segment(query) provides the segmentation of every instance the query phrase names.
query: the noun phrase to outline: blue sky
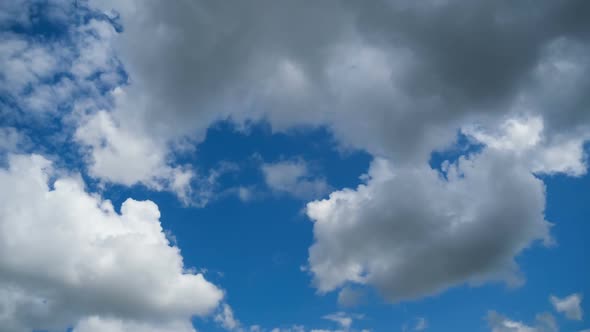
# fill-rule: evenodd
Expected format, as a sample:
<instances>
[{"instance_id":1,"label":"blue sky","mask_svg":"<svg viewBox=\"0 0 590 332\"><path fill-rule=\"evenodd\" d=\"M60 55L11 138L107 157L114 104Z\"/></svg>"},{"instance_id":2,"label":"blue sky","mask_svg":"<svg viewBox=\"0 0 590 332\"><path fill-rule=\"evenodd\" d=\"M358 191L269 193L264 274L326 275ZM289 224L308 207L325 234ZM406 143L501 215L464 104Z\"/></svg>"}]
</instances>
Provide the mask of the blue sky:
<instances>
[{"instance_id":1,"label":"blue sky","mask_svg":"<svg viewBox=\"0 0 590 332\"><path fill-rule=\"evenodd\" d=\"M0 331L147 332L193 331L268 332L461 331L522 332L587 331L590 270L588 263L590 115L589 9L584 1L539 2L536 15L529 15L531 5L494 2L387 1L364 4L341 1L319 3L254 1L237 4L206 2L22 0L0 3Z\"/></svg>"}]
</instances>

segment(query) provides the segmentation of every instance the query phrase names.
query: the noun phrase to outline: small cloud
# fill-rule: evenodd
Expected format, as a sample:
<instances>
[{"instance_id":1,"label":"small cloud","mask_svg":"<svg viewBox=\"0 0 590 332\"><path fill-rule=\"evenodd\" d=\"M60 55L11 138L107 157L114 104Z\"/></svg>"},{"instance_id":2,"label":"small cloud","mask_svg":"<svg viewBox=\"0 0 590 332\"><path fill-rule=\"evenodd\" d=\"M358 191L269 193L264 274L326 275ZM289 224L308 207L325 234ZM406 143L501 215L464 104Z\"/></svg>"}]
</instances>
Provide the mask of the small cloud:
<instances>
[{"instance_id":1,"label":"small cloud","mask_svg":"<svg viewBox=\"0 0 590 332\"><path fill-rule=\"evenodd\" d=\"M350 287L345 287L339 292L337 301L340 306L345 307L354 307L364 302L366 295L362 290L354 289Z\"/></svg>"},{"instance_id":2,"label":"small cloud","mask_svg":"<svg viewBox=\"0 0 590 332\"><path fill-rule=\"evenodd\" d=\"M340 325L343 330L345 331L349 331L354 319L363 319L365 315L359 314L347 314L343 312L339 312L335 313L323 316L324 319L330 320L335 322Z\"/></svg>"},{"instance_id":3,"label":"small cloud","mask_svg":"<svg viewBox=\"0 0 590 332\"><path fill-rule=\"evenodd\" d=\"M573 320L583 320L583 311L581 307L582 296L576 293L568 296L564 298L559 298L555 296L550 296L550 301L557 312L564 314L568 319Z\"/></svg>"},{"instance_id":4,"label":"small cloud","mask_svg":"<svg viewBox=\"0 0 590 332\"><path fill-rule=\"evenodd\" d=\"M554 318L551 314L547 313L538 314L536 317L536 322L534 326L530 326L522 322L512 320L494 311L490 311L487 316L488 323L491 330L491 332L558 332L559 328Z\"/></svg>"},{"instance_id":5,"label":"small cloud","mask_svg":"<svg viewBox=\"0 0 590 332\"><path fill-rule=\"evenodd\" d=\"M246 187L241 186L237 188L237 195L239 199L243 202L247 202L251 201L254 197L254 193L252 189L247 187Z\"/></svg>"},{"instance_id":6,"label":"small cloud","mask_svg":"<svg viewBox=\"0 0 590 332\"><path fill-rule=\"evenodd\" d=\"M419 317L414 328L414 331L423 331L427 329L428 325L427 320L423 317Z\"/></svg>"},{"instance_id":7,"label":"small cloud","mask_svg":"<svg viewBox=\"0 0 590 332\"><path fill-rule=\"evenodd\" d=\"M300 199L310 199L317 198L327 193L330 188L325 179L321 177L311 176L309 167L306 162L302 160L293 160L289 161L282 161L275 163L265 163L261 167L265 182L270 189L277 193L286 193Z\"/></svg>"},{"instance_id":8,"label":"small cloud","mask_svg":"<svg viewBox=\"0 0 590 332\"><path fill-rule=\"evenodd\" d=\"M353 319L342 312L337 312L339 313L330 314L323 317L325 319L333 321L339 324L342 328L347 329L352 325Z\"/></svg>"},{"instance_id":9,"label":"small cloud","mask_svg":"<svg viewBox=\"0 0 590 332\"><path fill-rule=\"evenodd\" d=\"M240 326L240 322L234 317L233 311L228 304L224 303L220 308L220 311L215 315L214 319L220 326L229 331L235 330Z\"/></svg>"}]
</instances>

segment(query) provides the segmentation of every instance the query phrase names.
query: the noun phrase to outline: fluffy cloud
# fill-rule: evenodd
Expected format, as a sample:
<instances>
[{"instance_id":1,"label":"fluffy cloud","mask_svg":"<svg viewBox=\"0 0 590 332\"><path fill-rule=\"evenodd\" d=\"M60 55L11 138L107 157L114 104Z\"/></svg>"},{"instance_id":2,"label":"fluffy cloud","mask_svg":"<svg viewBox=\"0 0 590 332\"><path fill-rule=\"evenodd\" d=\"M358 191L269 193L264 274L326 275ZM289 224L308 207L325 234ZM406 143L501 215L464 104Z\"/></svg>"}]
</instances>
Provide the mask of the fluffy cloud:
<instances>
[{"instance_id":1,"label":"fluffy cloud","mask_svg":"<svg viewBox=\"0 0 590 332\"><path fill-rule=\"evenodd\" d=\"M526 109L551 119L552 134L566 127L576 127L576 132L588 130L586 87L588 83L588 58L583 56L590 25L574 14L587 9L585 1L539 1L533 16L526 5L518 6L496 1L486 1L475 4L458 1L427 1L416 4L409 1L380 1L370 5L335 1L312 6L299 2L286 5L263 0L252 3L228 6L199 1L172 5L156 2L93 2L105 11L116 9L126 30L117 37L116 49L133 81L127 88L130 98L115 106L121 118L152 124L151 131L165 138L190 133L201 138L211 122L229 117L238 120L267 118L277 130L303 124L327 125L342 144L364 149L376 154L403 160L427 160L432 150L447 145L464 122L476 119L492 121L497 117ZM557 82L566 82L569 89L554 89ZM259 17L261 9L265 11L265 20ZM582 121L562 120L574 117ZM545 29L536 28L542 23Z\"/></svg>"},{"instance_id":2,"label":"fluffy cloud","mask_svg":"<svg viewBox=\"0 0 590 332\"><path fill-rule=\"evenodd\" d=\"M556 311L564 314L568 319L575 320L582 320L583 316L583 311L581 307L582 296L579 294L573 294L563 298L559 298L555 296L551 296L550 300L553 306Z\"/></svg>"},{"instance_id":3,"label":"fluffy cloud","mask_svg":"<svg viewBox=\"0 0 590 332\"><path fill-rule=\"evenodd\" d=\"M157 190L167 189L176 192L179 197L186 201L190 190L189 185L194 175L191 170L180 167L172 167L168 165L167 150L164 142L155 141L149 136L144 136L142 132L134 135L131 130L124 130L116 124L109 113L101 111L90 116L77 130L75 136L80 143L89 149L89 170L91 175L108 182L124 184L129 186L140 183Z\"/></svg>"},{"instance_id":4,"label":"fluffy cloud","mask_svg":"<svg viewBox=\"0 0 590 332\"><path fill-rule=\"evenodd\" d=\"M287 193L301 199L307 199L316 198L325 194L328 190L329 186L323 178L314 178L310 173L307 163L301 160L296 160L292 161L281 161L276 163L262 164L262 170L266 184L270 188L274 191L280 193Z\"/></svg>"},{"instance_id":5,"label":"fluffy cloud","mask_svg":"<svg viewBox=\"0 0 590 332\"><path fill-rule=\"evenodd\" d=\"M77 331L192 331L189 318L194 315L206 315L216 307L224 295L221 290L204 279L203 275L186 272L179 248L170 246L159 222L160 212L152 201L125 200L118 214L111 203L85 191L80 179L53 169L49 161L38 155L11 155L7 169L0 169L0 202L0 257L0 325L13 331L29 331L33 329L62 329L75 322Z\"/></svg>"},{"instance_id":6,"label":"fluffy cloud","mask_svg":"<svg viewBox=\"0 0 590 332\"><path fill-rule=\"evenodd\" d=\"M491 332L558 332L559 330L554 318L551 314L547 313L537 315L535 326L530 326L518 321L514 321L495 312L492 311L488 313L488 321Z\"/></svg>"},{"instance_id":7,"label":"fluffy cloud","mask_svg":"<svg viewBox=\"0 0 590 332\"><path fill-rule=\"evenodd\" d=\"M103 22L82 30L73 55L52 56L58 50L7 36L0 57L11 91L30 110L56 108L49 96L61 96L71 83L35 88L34 93L23 95L23 85L45 85L42 79L62 71L73 73L76 85L86 86L93 73L116 85L113 57L121 60L130 80L103 103L77 101L73 123L78 128L75 138L86 150L91 175L107 181L127 184L142 183L153 189L175 190L183 198L193 175L188 168L174 166L171 156L176 144L189 136L192 142L202 142L207 128L216 121L230 118L236 122L267 119L275 131L300 126L326 126L340 145L362 149L377 157L371 169L368 182L355 189L337 190L326 200L309 203L308 214L314 221L315 243L310 250L309 262L317 287L326 292L352 282L374 284L391 300L428 295L465 281L506 280L515 283L519 278L513 257L536 240L548 239L548 224L544 219L544 187L532 173L584 174L586 167L582 148L590 133L588 89L590 83L588 51L589 21L578 18L589 8L588 1L537 1L532 14L529 5L498 1L377 1L370 4L344 1L280 3L264 0L227 6L216 2L90 1L124 26L120 34ZM432 151L450 146L460 129L485 146L485 152L448 163L442 175L427 165ZM319 185L305 176L301 166L289 165L281 176L268 172L270 188L297 194L317 190ZM90 96L102 97L90 83Z\"/></svg>"},{"instance_id":8,"label":"fluffy cloud","mask_svg":"<svg viewBox=\"0 0 590 332\"><path fill-rule=\"evenodd\" d=\"M442 174L427 166L420 168L397 166L380 158L373 162L365 184L360 185L356 190L346 189L332 193L328 199L307 203L307 214L314 222L315 243L310 249L309 266L319 291L330 291L348 282L367 283L376 286L392 301L418 297L435 293L448 287L468 281L475 283L490 280L503 280L513 284L521 280L513 257L536 240L549 241L549 223L544 220L545 195L544 186L515 155L490 149L478 154L460 158L456 163L447 163Z\"/></svg>"},{"instance_id":9,"label":"fluffy cloud","mask_svg":"<svg viewBox=\"0 0 590 332\"><path fill-rule=\"evenodd\" d=\"M472 137L477 141L484 144L491 149L503 151L510 151L521 156L523 162L528 163L530 168L533 172L546 174L563 173L573 176L585 175L587 167L583 144L590 136L554 137L550 142L545 135L547 131L541 117L522 117L512 118L505 121L492 132L485 128L469 127L464 128L463 132Z\"/></svg>"}]
</instances>

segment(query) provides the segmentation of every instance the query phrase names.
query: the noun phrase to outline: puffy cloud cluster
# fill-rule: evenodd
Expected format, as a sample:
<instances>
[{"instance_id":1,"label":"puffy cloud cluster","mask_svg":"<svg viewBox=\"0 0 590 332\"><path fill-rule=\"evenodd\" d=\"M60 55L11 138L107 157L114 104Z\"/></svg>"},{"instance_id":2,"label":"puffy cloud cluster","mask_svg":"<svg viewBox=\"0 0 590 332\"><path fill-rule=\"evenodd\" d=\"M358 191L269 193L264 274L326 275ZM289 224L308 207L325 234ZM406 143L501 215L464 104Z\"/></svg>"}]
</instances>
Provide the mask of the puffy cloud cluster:
<instances>
[{"instance_id":1,"label":"puffy cloud cluster","mask_svg":"<svg viewBox=\"0 0 590 332\"><path fill-rule=\"evenodd\" d=\"M447 163L443 173L426 166L421 168L397 166L381 158L373 162L366 183L353 190L349 189L333 192L328 199L307 203L307 214L314 222L315 243L310 249L310 268L320 291L330 291L349 282L373 284L378 287L391 300L414 298L435 293L453 285L467 281L476 283L489 280L505 280L513 284L521 279L513 257L536 240L549 241L549 223L544 220L545 195L544 186L514 155L501 153L490 149L478 154L460 158L456 163Z\"/></svg>"},{"instance_id":2,"label":"puffy cloud cluster","mask_svg":"<svg viewBox=\"0 0 590 332\"><path fill-rule=\"evenodd\" d=\"M503 280L517 284L521 279L513 257L538 240L549 241L549 225L544 219L545 196L543 183L532 173L562 173L581 176L586 170L583 146L590 133L587 91L590 63L586 57L590 24L576 14L590 10L586 1L538 1L532 13L528 5L501 1L466 2L462 1L396 1L363 3L330 0L319 5L302 2L283 4L267 1L230 5L197 1L172 5L158 1L94 3L105 10L116 9L126 30L116 37L115 47L132 80L123 99L115 103L112 114L120 123L149 128L150 135L168 143L186 134L200 139L211 122L231 117L234 121L267 119L276 131L303 125L323 125L330 129L340 145L362 149L376 156L365 185L332 193L329 199L309 203L307 211L314 224L315 243L310 249L309 265L319 291L330 291L351 282L375 285L392 301L432 294L461 283ZM430 168L427 162L432 152L452 145L459 129L484 147L484 151L447 164L443 175ZM300 195L302 167L275 165L264 169L269 187ZM280 168L282 176L272 175Z\"/></svg>"},{"instance_id":3,"label":"puffy cloud cluster","mask_svg":"<svg viewBox=\"0 0 590 332\"><path fill-rule=\"evenodd\" d=\"M188 200L190 188L190 182L194 175L191 169L178 166L174 167L168 165L168 159L165 146L162 142L154 141L151 137L140 134L134 134L130 131L122 130L106 111L101 111L90 116L85 123L78 128L75 134L76 139L91 150L89 154L89 174L109 182L123 184L129 186L141 183L152 189L159 190L165 189L173 191L184 201ZM122 162L127 159L133 162Z\"/></svg>"},{"instance_id":4,"label":"puffy cloud cluster","mask_svg":"<svg viewBox=\"0 0 590 332\"><path fill-rule=\"evenodd\" d=\"M585 174L587 169L586 161L587 157L584 151L584 143L590 136L556 137L548 138L544 122L540 117L517 117L506 120L491 132L489 128L465 127L463 132L491 149L501 151L509 151L518 155L523 163L527 163L529 168L535 173L553 174L558 173L563 173L573 176L580 176Z\"/></svg>"},{"instance_id":5,"label":"puffy cloud cluster","mask_svg":"<svg viewBox=\"0 0 590 332\"><path fill-rule=\"evenodd\" d=\"M169 154L169 144L149 135L148 129L134 130L128 121L123 127L108 111L113 102L125 98L119 86L125 85L125 76L112 42L117 33L112 23L94 13L82 3L52 0L47 2L17 1L4 4L6 12L18 11L22 15L8 15L0 17L0 26L6 28L0 35L0 62L1 66L0 113L6 124L37 129L53 125L66 129L48 138L48 145L78 143L87 154L86 159L90 175L107 183L117 183L125 185L142 184L154 190L166 190L174 192L185 202L190 202L190 183L197 175L186 166L172 166L173 161ZM48 29L49 36L37 35L29 31ZM91 18L82 20L80 16L92 14Z\"/></svg>"},{"instance_id":6,"label":"puffy cloud cluster","mask_svg":"<svg viewBox=\"0 0 590 332\"><path fill-rule=\"evenodd\" d=\"M54 169L48 160L38 155L11 155L6 169L0 170L0 239L0 327L12 331L29 331L33 329L64 329L77 321L74 331L193 331L190 317L194 315L202 316L211 312L219 303L223 296L223 291L204 279L203 275L187 272L179 249L170 245L159 222L160 212L152 201L125 200L118 214L109 201L86 192L79 178Z\"/></svg>"},{"instance_id":7,"label":"puffy cloud cluster","mask_svg":"<svg viewBox=\"0 0 590 332\"><path fill-rule=\"evenodd\" d=\"M452 142L456 132L467 121L479 120L492 121L507 114L529 112L540 114L551 121L551 136L565 127L575 127L575 133L588 132L586 86L589 60L585 56L590 25L575 14L589 10L585 1L540 1L533 15L527 5L515 6L507 2L486 1L475 4L458 1L427 1L416 4L409 1L379 1L369 5L343 1L329 1L320 5L303 2L281 4L263 0L245 4L224 5L198 1L172 5L155 1L141 2L93 2L107 12L114 8L120 15L125 31L117 36L116 49L132 80L127 89L128 97L116 104L115 111L122 122L132 121L150 124L150 132L164 139L189 134L201 137L211 122L229 117L235 120L266 118L278 130L300 125L327 125L342 144L362 148L372 153L402 160L426 160L433 149L440 148ZM260 20L262 10L267 14Z\"/></svg>"}]
</instances>

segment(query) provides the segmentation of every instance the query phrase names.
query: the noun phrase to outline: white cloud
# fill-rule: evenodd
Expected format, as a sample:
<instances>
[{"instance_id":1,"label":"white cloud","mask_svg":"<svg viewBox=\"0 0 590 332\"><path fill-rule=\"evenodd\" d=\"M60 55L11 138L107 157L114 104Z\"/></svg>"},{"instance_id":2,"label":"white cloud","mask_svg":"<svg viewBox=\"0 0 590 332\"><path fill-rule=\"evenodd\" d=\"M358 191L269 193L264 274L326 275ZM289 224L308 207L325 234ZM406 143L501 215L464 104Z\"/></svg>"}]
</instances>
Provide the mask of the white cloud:
<instances>
[{"instance_id":1,"label":"white cloud","mask_svg":"<svg viewBox=\"0 0 590 332\"><path fill-rule=\"evenodd\" d=\"M307 214L314 222L315 242L310 249L309 264L316 285L321 292L331 291L348 282L372 284L377 287L389 300L396 301L433 294L452 286L466 282L478 283L491 280L503 280L513 285L522 281L513 257L539 239L549 241L549 223L544 220L545 195L544 186L514 154L485 150L479 154L460 158L456 163L447 164L444 175L428 167L411 167L397 166L383 159L377 159L372 163L366 184L359 185L356 190L345 189L331 193L329 198L308 203Z\"/></svg>"},{"instance_id":2,"label":"white cloud","mask_svg":"<svg viewBox=\"0 0 590 332\"><path fill-rule=\"evenodd\" d=\"M418 318L415 326L414 327L414 331L423 331L427 329L428 328L428 324L427 320L423 317L419 317L421 318Z\"/></svg>"},{"instance_id":3,"label":"white cloud","mask_svg":"<svg viewBox=\"0 0 590 332\"><path fill-rule=\"evenodd\" d=\"M510 151L520 155L523 162L528 163L531 170L536 173L563 173L573 176L580 176L586 174L587 164L583 146L588 137L579 135L569 136L557 136L548 141L542 118L533 116L522 117L511 118L502 123L495 132L489 132L482 128L466 127L463 132L492 149Z\"/></svg>"},{"instance_id":4,"label":"white cloud","mask_svg":"<svg viewBox=\"0 0 590 332\"><path fill-rule=\"evenodd\" d=\"M353 318L345 313L343 312L339 312L327 315L326 315L322 318L333 321L337 323L341 326L342 329L346 330L350 329L351 326L353 322Z\"/></svg>"},{"instance_id":5,"label":"white cloud","mask_svg":"<svg viewBox=\"0 0 590 332\"><path fill-rule=\"evenodd\" d=\"M237 195L239 199L243 202L247 202L251 201L254 197L254 193L252 188L241 186L237 188Z\"/></svg>"},{"instance_id":6,"label":"white cloud","mask_svg":"<svg viewBox=\"0 0 590 332\"><path fill-rule=\"evenodd\" d=\"M426 295L465 281L517 279L512 257L535 240L547 237L547 224L543 218L544 185L529 172L583 174L586 170L582 148L590 130L587 93L590 82L587 40L579 38L586 24L562 24L573 20L571 2L538 1L534 16L526 6L506 7L504 2L447 1L433 7L431 2L379 2L374 5L332 2L310 7L295 3L251 2L229 7L207 2L92 1L108 13L114 7L120 15L124 33L118 34L105 22L92 22L86 27L78 27L75 45L44 45L9 34L3 35L0 58L5 89L28 110L53 110L80 89L89 97L77 99L70 120L78 126L77 141L87 149L90 174L105 181L128 185L140 183L157 190L172 190L184 198L194 175L189 168L174 166L171 149L177 141L189 136L193 142L203 141L206 129L215 121L229 118L237 122L265 119L278 131L303 125L324 126L334 134L337 144L363 149L376 157L369 182L355 190L336 190L328 200L309 203L308 213L314 220L316 242L310 251L310 266L320 290L332 290L350 281L375 285L392 299ZM478 139L488 146L485 153L450 166L450 179L443 179L426 165L433 150L449 146L458 130L476 123L486 130ZM324 180L310 176L305 165L290 166L270 177L269 187L303 198L328 190ZM111 104L104 101L97 88L86 80L94 72L111 85L118 83L115 56L122 61L131 80L117 91ZM74 80L46 87L41 81L61 71L74 73ZM55 10L51 17L67 17L68 10ZM479 254L475 260L461 255L471 250ZM34 84L33 92L23 95L23 86ZM524 122L515 117L522 113L533 115ZM511 57L497 51L510 49Z\"/></svg>"},{"instance_id":7,"label":"white cloud","mask_svg":"<svg viewBox=\"0 0 590 332\"><path fill-rule=\"evenodd\" d=\"M139 331L146 332L196 332L189 320L173 321L165 323L151 323L107 318L107 319L96 316L82 319L74 328L72 332L135 332Z\"/></svg>"},{"instance_id":8,"label":"white cloud","mask_svg":"<svg viewBox=\"0 0 590 332\"><path fill-rule=\"evenodd\" d=\"M537 315L535 326L529 326L522 322L512 320L493 311L489 311L487 319L491 332L558 332L559 328L556 323L554 317L550 314L546 313Z\"/></svg>"},{"instance_id":9,"label":"white cloud","mask_svg":"<svg viewBox=\"0 0 590 332\"><path fill-rule=\"evenodd\" d=\"M176 192L179 197L186 200L188 195L190 181L194 175L190 169L169 166L165 142L155 141L150 136L143 136L143 132L135 134L130 130L123 129L116 123L110 114L104 111L89 116L87 121L76 130L76 139L84 146L89 147L89 171L92 176L102 179L108 182L124 184L129 186L140 183L157 190L167 189Z\"/></svg>"},{"instance_id":10,"label":"white cloud","mask_svg":"<svg viewBox=\"0 0 590 332\"><path fill-rule=\"evenodd\" d=\"M301 199L305 199L316 198L327 193L329 186L323 178L314 177L310 172L307 164L302 160L294 160L290 161L283 161L262 165L262 170L267 186L276 192L283 193L287 193Z\"/></svg>"},{"instance_id":11,"label":"white cloud","mask_svg":"<svg viewBox=\"0 0 590 332\"><path fill-rule=\"evenodd\" d=\"M187 273L179 249L170 245L159 221L160 213L157 206L151 201L126 200L121 207L121 213L116 213L111 203L85 191L80 179L75 176L64 176L62 172L53 169L49 161L38 155L11 155L7 169L0 169L0 202L0 257L0 290L5 300L0 311L0 326L11 326L14 331L37 329L60 329L76 322L77 331L97 331L109 327L123 331L141 330L177 331L166 326L182 327L191 332L189 318L194 315L205 316L216 307L224 293L199 274Z\"/></svg>"},{"instance_id":12,"label":"white cloud","mask_svg":"<svg viewBox=\"0 0 590 332\"><path fill-rule=\"evenodd\" d=\"M559 298L555 296L550 296L550 301L557 312L564 314L568 319L575 320L583 320L583 311L581 307L582 296L579 294L572 294L564 298Z\"/></svg>"},{"instance_id":13,"label":"white cloud","mask_svg":"<svg viewBox=\"0 0 590 332\"><path fill-rule=\"evenodd\" d=\"M236 329L240 326L240 322L234 317L233 311L228 304L224 303L221 307L219 312L215 315L214 320L224 328L229 331L232 331Z\"/></svg>"}]
</instances>

